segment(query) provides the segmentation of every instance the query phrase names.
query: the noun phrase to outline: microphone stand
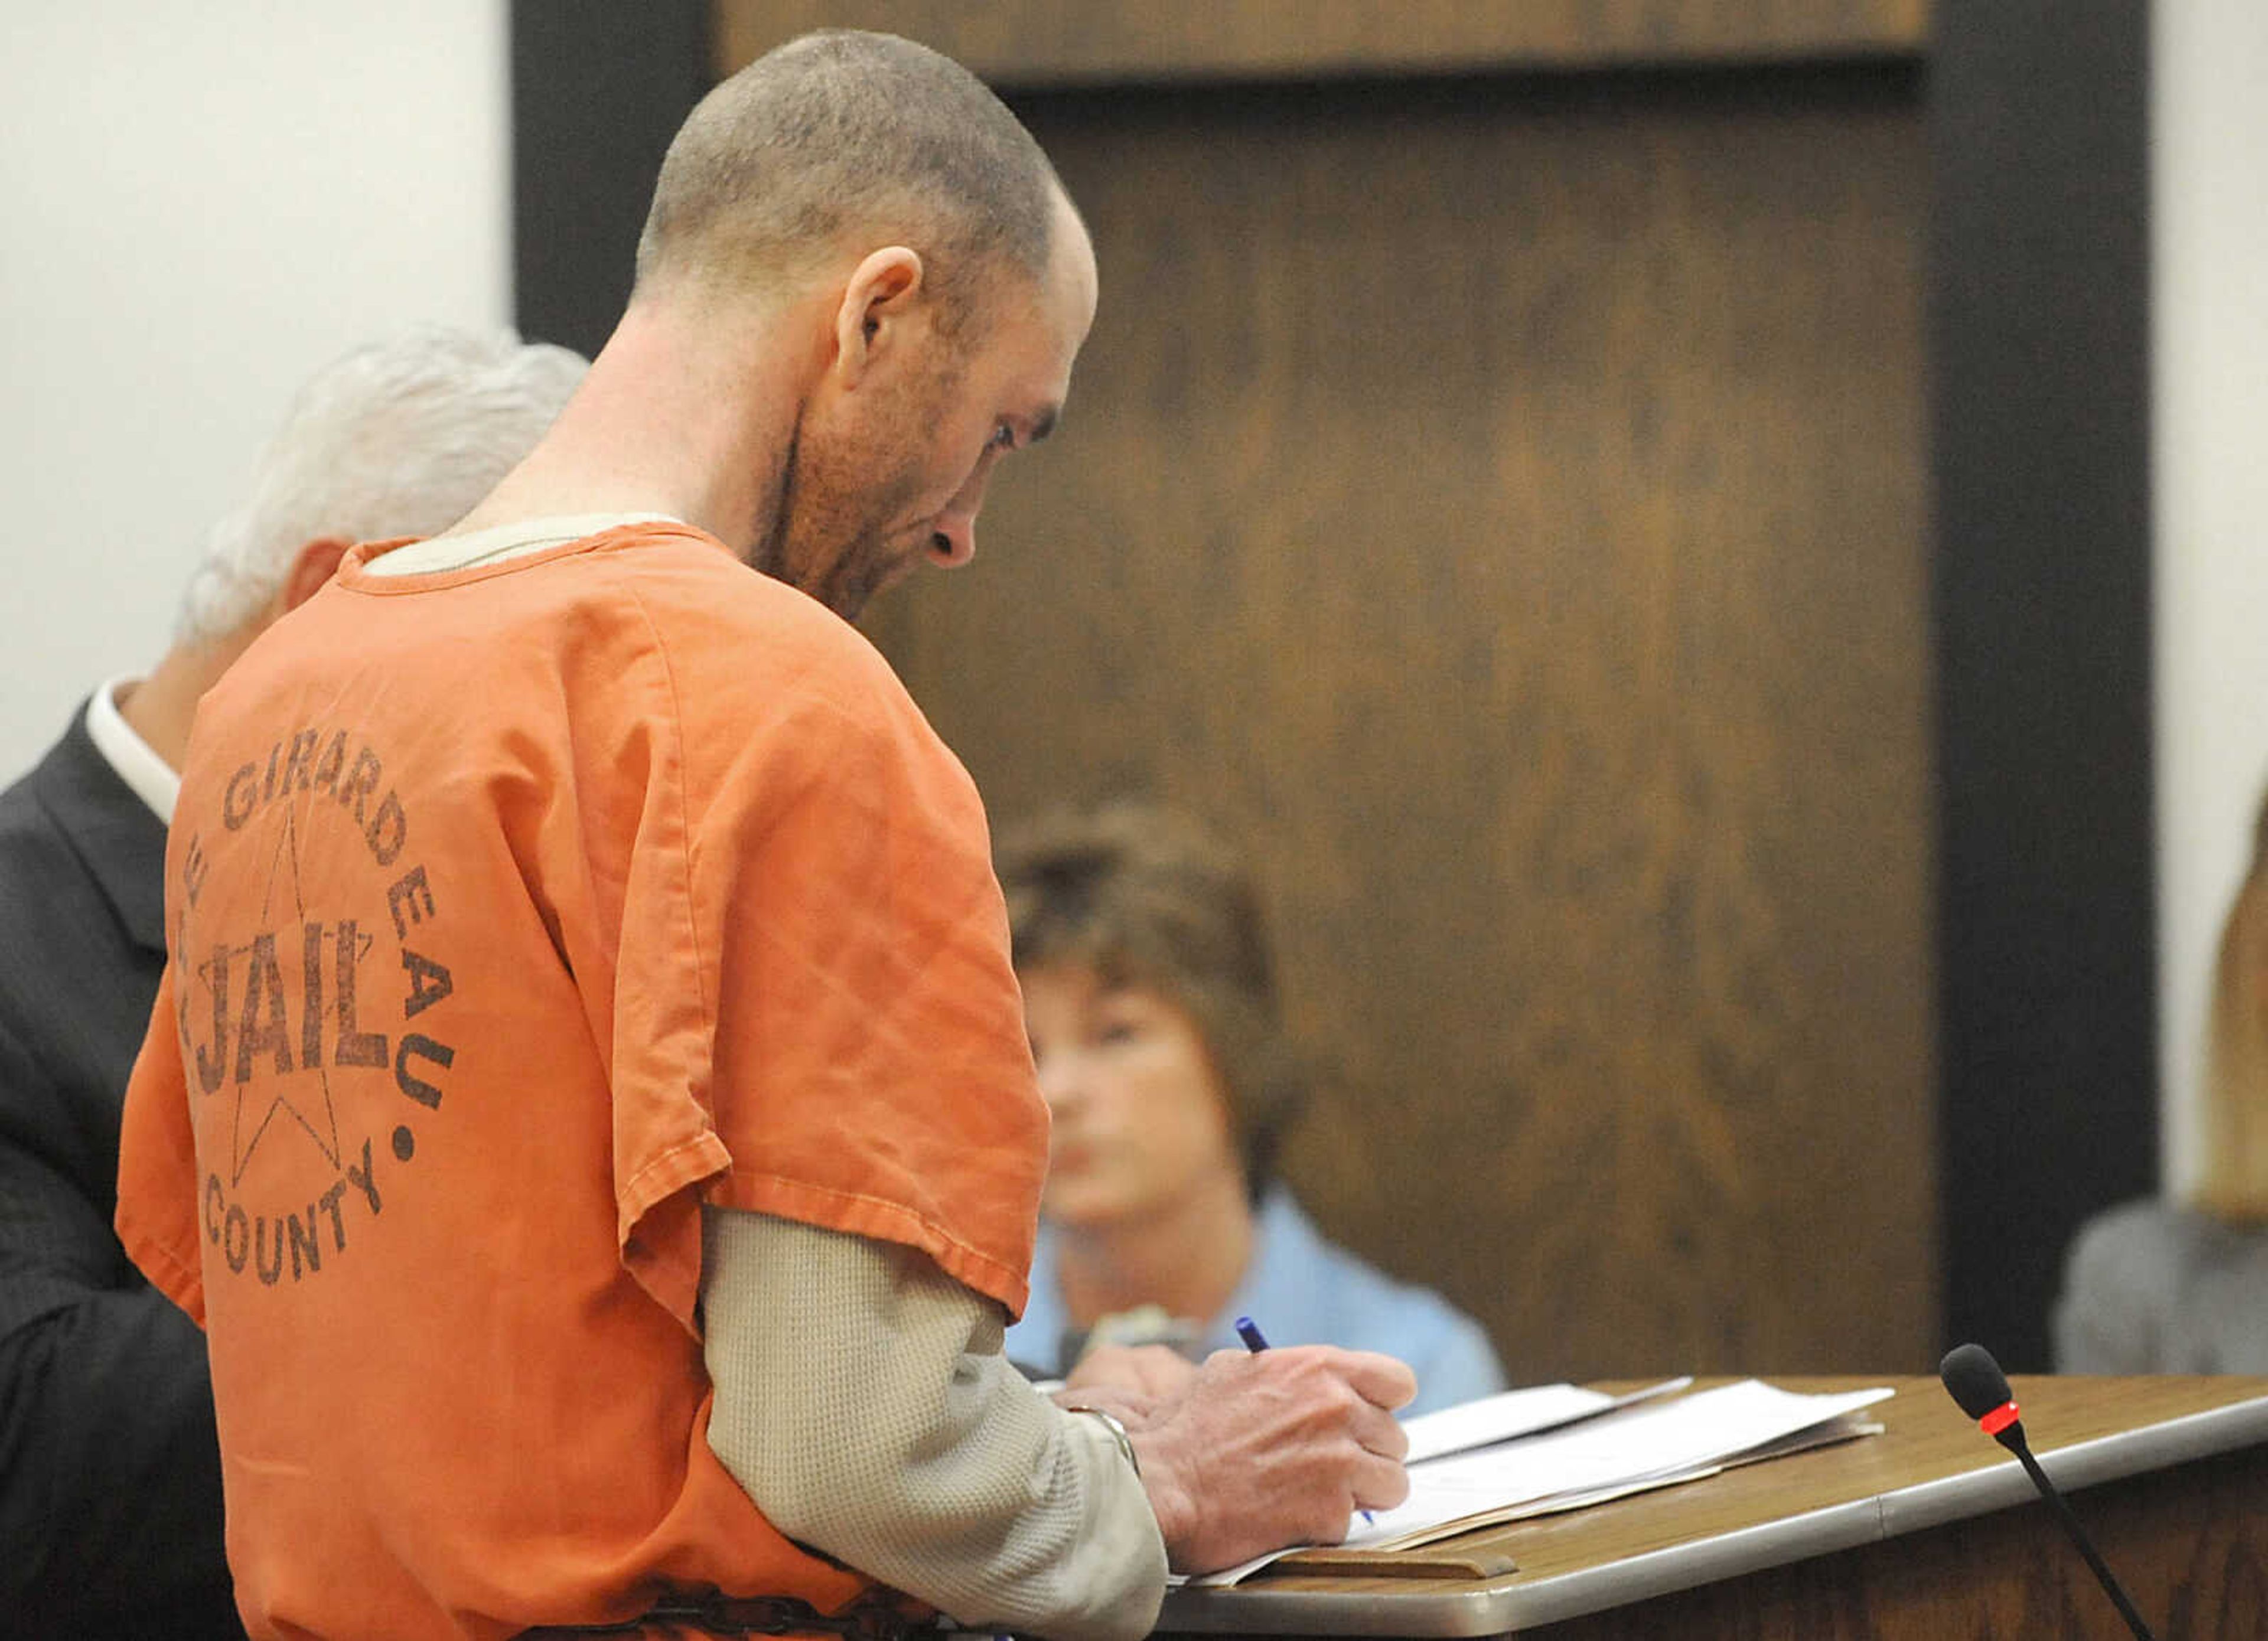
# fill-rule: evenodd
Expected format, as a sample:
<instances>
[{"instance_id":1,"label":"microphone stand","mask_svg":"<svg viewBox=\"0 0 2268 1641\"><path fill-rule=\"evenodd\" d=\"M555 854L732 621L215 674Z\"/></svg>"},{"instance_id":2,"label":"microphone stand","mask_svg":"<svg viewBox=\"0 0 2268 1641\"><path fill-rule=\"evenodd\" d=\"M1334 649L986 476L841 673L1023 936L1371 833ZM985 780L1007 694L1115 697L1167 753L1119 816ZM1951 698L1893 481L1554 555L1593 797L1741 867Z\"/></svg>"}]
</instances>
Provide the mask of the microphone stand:
<instances>
[{"instance_id":1,"label":"microphone stand","mask_svg":"<svg viewBox=\"0 0 2268 1641\"><path fill-rule=\"evenodd\" d=\"M1999 1439L2015 1455L2043 1498L2053 1506L2059 1521L2139 1641L2156 1640L2081 1527L2064 1497L2051 1483L2021 1436L2020 1427L2014 1427Z\"/></svg>"}]
</instances>

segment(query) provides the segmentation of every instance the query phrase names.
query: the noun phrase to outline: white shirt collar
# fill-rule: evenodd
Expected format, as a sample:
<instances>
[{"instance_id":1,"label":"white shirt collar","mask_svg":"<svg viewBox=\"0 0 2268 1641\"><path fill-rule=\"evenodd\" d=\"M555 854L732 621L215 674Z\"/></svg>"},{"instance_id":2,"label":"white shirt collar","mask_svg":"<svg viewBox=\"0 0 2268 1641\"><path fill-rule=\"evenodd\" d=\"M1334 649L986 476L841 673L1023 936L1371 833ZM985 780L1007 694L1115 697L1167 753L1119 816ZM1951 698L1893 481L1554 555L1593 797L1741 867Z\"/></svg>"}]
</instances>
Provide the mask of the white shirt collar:
<instances>
[{"instance_id":1,"label":"white shirt collar","mask_svg":"<svg viewBox=\"0 0 2268 1641\"><path fill-rule=\"evenodd\" d=\"M180 776L125 720L117 707L117 692L141 681L123 675L106 681L95 691L85 713L86 730L96 748L118 776L149 806L163 824L170 826L180 789Z\"/></svg>"}]
</instances>

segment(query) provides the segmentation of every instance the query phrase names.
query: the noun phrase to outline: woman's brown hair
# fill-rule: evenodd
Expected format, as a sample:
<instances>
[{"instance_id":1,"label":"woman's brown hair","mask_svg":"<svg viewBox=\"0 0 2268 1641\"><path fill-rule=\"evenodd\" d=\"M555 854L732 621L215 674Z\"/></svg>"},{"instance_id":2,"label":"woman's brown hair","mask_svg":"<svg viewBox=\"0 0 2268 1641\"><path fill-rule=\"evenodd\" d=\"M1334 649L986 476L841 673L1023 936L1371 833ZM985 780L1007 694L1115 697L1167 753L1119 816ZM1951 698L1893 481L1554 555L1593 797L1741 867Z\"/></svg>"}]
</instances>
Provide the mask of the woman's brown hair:
<instances>
[{"instance_id":1,"label":"woman's brown hair","mask_svg":"<svg viewBox=\"0 0 2268 1641\"><path fill-rule=\"evenodd\" d=\"M1226 842L1186 813L1145 803L1121 801L1090 809L1057 811L1003 834L995 853L1011 926L1014 965L1020 974L1051 968L1086 968L1106 986L1151 990L1182 1008L1197 1027L1222 1085L1250 1196L1256 1200L1270 1180L1282 1137L1307 1092L1281 1032L1274 970L1257 890L1242 858Z\"/></svg>"}]
</instances>

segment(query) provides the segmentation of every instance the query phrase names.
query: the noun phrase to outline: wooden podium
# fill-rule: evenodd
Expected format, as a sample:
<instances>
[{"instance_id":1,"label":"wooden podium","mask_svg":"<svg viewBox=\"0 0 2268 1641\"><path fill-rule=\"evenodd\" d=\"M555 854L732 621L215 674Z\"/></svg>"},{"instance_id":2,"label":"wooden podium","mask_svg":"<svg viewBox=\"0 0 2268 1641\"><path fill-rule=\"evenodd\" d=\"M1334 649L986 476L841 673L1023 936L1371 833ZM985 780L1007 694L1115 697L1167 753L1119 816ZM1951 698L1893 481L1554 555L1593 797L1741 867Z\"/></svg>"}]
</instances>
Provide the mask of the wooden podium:
<instances>
[{"instance_id":1,"label":"wooden podium","mask_svg":"<svg viewBox=\"0 0 2268 1641\"><path fill-rule=\"evenodd\" d=\"M1885 1432L1588 1509L1476 1533L1454 1546L1512 1560L1517 1570L1491 1577L1265 1575L1236 1589L1182 1589L1167 1596L1160 1636L1536 1637L1539 1641L1729 1637L1752 1641L1975 1641L2132 1636L2016 1462L1958 1411L1934 1378L1771 1378L1793 1391L1830 1391L1891 1383L1898 1394L1872 1409ZM2031 1445L2160 1641L2268 1638L2268 1378L2021 1378L2013 1382Z\"/></svg>"}]
</instances>

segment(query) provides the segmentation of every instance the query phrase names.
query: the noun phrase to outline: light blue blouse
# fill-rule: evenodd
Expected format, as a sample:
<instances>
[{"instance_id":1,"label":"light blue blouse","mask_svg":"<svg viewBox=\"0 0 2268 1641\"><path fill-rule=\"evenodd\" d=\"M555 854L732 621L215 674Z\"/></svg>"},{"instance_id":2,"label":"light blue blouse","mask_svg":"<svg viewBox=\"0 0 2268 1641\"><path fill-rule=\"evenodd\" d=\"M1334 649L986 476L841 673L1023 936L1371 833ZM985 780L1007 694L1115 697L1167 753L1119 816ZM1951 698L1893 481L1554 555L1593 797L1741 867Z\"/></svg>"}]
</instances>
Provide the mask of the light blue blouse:
<instances>
[{"instance_id":1,"label":"light blue blouse","mask_svg":"<svg viewBox=\"0 0 2268 1641\"><path fill-rule=\"evenodd\" d=\"M1323 1237L1286 1190L1268 1192L1256 1215L1254 1255L1230 1303L1205 1326L1199 1353L1241 1347L1233 1329L1236 1316L1250 1315L1273 1345L1326 1343L1390 1354L1409 1364L1418 1378L1418 1392L1405 1416L1468 1401L1506 1388L1503 1371L1482 1328L1430 1290L1398 1282ZM1061 1298L1053 1228L1042 1219L1032 1267L1030 1299L1025 1315L1005 1332L1005 1350L1011 1359L1047 1378L1067 1371L1059 1350L1069 1321Z\"/></svg>"}]
</instances>

